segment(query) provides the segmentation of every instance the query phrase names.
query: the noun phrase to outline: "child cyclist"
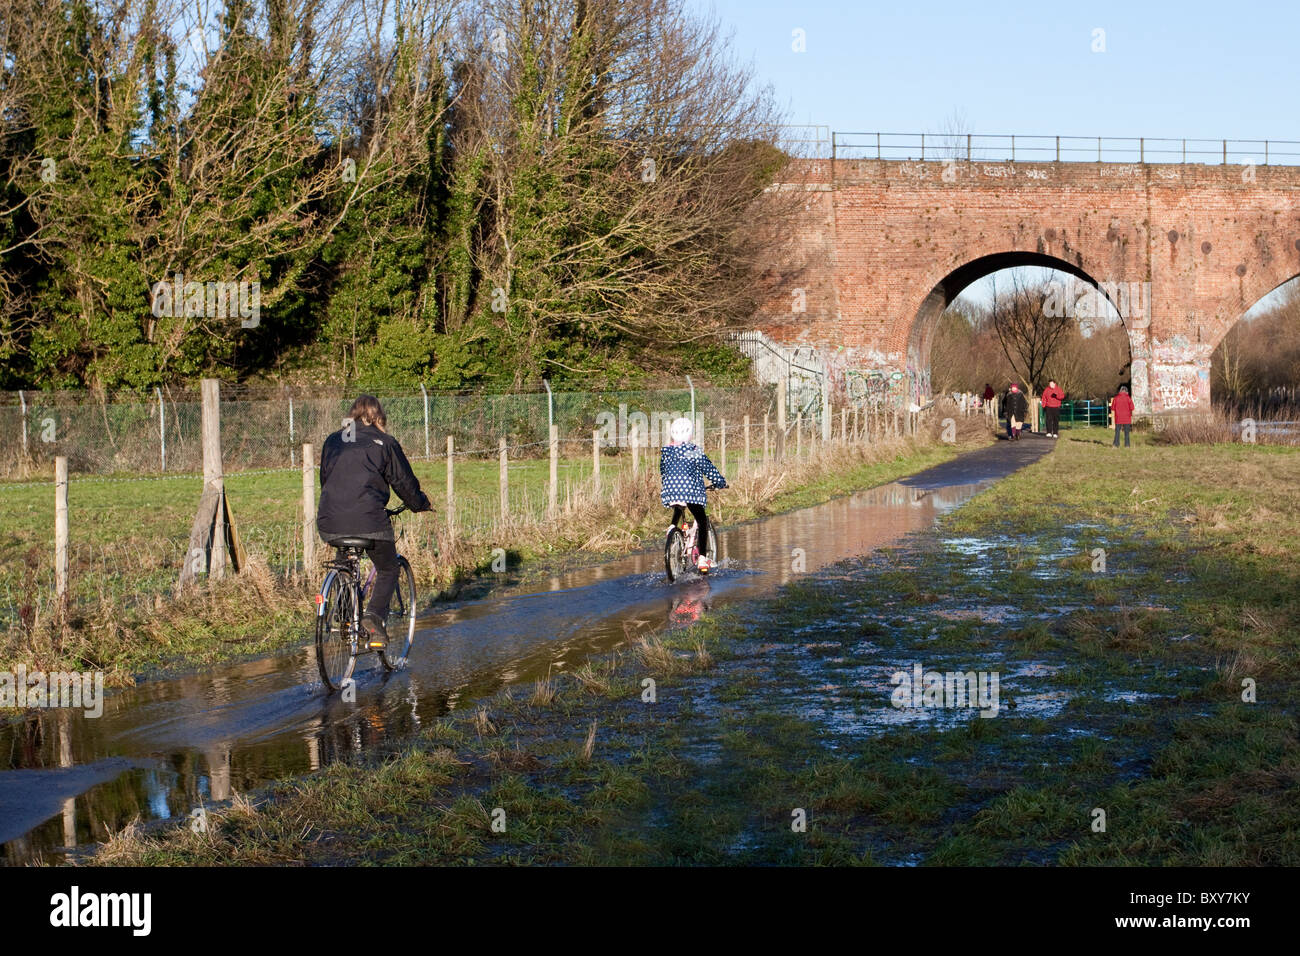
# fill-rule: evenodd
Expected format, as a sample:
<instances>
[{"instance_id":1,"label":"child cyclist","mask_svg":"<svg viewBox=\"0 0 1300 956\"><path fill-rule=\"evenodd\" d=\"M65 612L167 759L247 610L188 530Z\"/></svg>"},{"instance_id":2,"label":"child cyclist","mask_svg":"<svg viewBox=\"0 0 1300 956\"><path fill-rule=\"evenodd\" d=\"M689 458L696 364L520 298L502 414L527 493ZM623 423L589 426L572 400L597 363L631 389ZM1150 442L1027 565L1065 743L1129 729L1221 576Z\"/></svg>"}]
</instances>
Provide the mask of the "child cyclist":
<instances>
[{"instance_id":1,"label":"child cyclist","mask_svg":"<svg viewBox=\"0 0 1300 956\"><path fill-rule=\"evenodd\" d=\"M699 544L698 570L705 573L712 567L707 553L708 531L706 479L717 488L727 488L726 479L697 445L692 442L693 425L690 419L683 417L672 421L670 428L670 444L662 448L660 465L661 475L661 504L674 509L672 520L674 527L682 517L684 509L689 509L697 525L696 540Z\"/></svg>"}]
</instances>

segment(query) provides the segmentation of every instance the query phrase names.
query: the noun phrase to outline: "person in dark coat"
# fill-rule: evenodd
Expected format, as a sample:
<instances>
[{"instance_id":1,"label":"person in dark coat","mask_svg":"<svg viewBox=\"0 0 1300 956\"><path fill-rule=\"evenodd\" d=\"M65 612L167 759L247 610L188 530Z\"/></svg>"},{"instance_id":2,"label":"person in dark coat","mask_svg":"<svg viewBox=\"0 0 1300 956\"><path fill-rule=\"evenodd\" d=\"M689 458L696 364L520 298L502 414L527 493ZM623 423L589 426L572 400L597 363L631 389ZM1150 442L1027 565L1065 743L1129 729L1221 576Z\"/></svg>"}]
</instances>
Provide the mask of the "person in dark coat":
<instances>
[{"instance_id":1,"label":"person in dark coat","mask_svg":"<svg viewBox=\"0 0 1300 956\"><path fill-rule=\"evenodd\" d=\"M1009 436L1011 440L1018 440L1024 422L1028 415L1028 403L1025 396L1017 384L1012 384L1007 396L1006 409L1008 424Z\"/></svg>"},{"instance_id":2,"label":"person in dark coat","mask_svg":"<svg viewBox=\"0 0 1300 956\"><path fill-rule=\"evenodd\" d=\"M365 551L376 568L376 577L361 621L373 647L387 643L385 622L398 578L399 566L393 527L385 508L393 492L415 513L433 510L428 496L423 492L398 441L386 433L386 415L376 397L362 394L355 400L342 429L330 435L323 444L320 471L321 493L316 524L321 537L328 543L344 537L371 538L372 546Z\"/></svg>"},{"instance_id":3,"label":"person in dark coat","mask_svg":"<svg viewBox=\"0 0 1300 956\"><path fill-rule=\"evenodd\" d=\"M1112 410L1115 427L1115 432L1112 448L1119 448L1121 428L1124 436L1124 447L1131 447L1130 437L1134 404L1128 390L1127 386L1120 386L1119 391L1112 401Z\"/></svg>"}]
</instances>

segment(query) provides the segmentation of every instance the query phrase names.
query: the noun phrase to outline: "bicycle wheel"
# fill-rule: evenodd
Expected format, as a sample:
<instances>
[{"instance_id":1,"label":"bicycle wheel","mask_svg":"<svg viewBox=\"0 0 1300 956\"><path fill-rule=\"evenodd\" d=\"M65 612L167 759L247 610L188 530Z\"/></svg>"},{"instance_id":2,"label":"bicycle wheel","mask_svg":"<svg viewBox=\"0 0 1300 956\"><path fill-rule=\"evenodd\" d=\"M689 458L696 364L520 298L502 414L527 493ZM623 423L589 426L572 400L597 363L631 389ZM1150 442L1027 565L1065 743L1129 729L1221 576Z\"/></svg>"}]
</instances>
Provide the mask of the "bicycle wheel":
<instances>
[{"instance_id":1,"label":"bicycle wheel","mask_svg":"<svg viewBox=\"0 0 1300 956\"><path fill-rule=\"evenodd\" d=\"M680 528L674 526L668 531L665 543L664 558L666 571L669 581L674 581L686 571L687 560L684 536Z\"/></svg>"},{"instance_id":2,"label":"bicycle wheel","mask_svg":"<svg viewBox=\"0 0 1300 956\"><path fill-rule=\"evenodd\" d=\"M350 574L343 572L333 572L326 580L321 592L316 625L316 651L318 666L322 680L332 690L339 690L352 675L356 659L359 616L356 612L353 580Z\"/></svg>"},{"instance_id":3,"label":"bicycle wheel","mask_svg":"<svg viewBox=\"0 0 1300 956\"><path fill-rule=\"evenodd\" d=\"M381 659L386 669L393 670L404 665L413 642L416 614L416 598L413 573L407 560L399 555L398 581L390 603L389 614L385 623L388 639L387 645L381 652Z\"/></svg>"}]
</instances>

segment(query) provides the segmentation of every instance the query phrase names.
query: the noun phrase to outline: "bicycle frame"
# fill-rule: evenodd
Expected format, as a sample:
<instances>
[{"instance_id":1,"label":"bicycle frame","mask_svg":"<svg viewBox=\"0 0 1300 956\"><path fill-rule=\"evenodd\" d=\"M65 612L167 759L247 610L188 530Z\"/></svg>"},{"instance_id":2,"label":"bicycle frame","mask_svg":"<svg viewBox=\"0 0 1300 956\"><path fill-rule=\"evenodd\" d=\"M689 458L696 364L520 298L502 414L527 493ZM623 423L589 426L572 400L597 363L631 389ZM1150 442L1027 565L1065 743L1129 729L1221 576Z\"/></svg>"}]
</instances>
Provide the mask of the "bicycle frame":
<instances>
[{"instance_id":1,"label":"bicycle frame","mask_svg":"<svg viewBox=\"0 0 1300 956\"><path fill-rule=\"evenodd\" d=\"M409 563L399 554L399 581L405 581L405 595L400 606L405 622L405 634L397 636L397 644L372 647L368 637L362 647L362 626L363 608L377 576L377 569L373 563L363 577L361 563L365 552L362 547L353 544L346 546L336 546L335 556L325 564L327 570L317 595L317 660L323 680L333 689L341 686L335 676L336 669L327 663L327 654L323 649L322 634L337 627L339 636L345 644L348 661L345 671L337 671L343 683L350 679L358 654L377 650L385 669L391 671L404 666L413 638L416 611L414 582ZM339 603L345 595L349 603L346 614L340 613ZM401 512L405 507L387 511L391 517Z\"/></svg>"}]
</instances>

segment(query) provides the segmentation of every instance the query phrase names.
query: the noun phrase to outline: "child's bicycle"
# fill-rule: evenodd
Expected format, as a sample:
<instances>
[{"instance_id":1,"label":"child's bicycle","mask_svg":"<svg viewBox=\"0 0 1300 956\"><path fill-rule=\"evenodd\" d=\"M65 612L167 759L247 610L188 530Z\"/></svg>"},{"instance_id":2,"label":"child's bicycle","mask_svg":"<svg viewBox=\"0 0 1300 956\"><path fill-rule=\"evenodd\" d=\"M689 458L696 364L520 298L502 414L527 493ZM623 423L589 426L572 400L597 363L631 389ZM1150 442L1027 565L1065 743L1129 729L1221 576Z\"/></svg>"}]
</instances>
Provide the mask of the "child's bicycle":
<instances>
[{"instance_id":1,"label":"child's bicycle","mask_svg":"<svg viewBox=\"0 0 1300 956\"><path fill-rule=\"evenodd\" d=\"M337 539L330 543L337 549L335 558L326 565L328 570L316 599L317 611L315 639L317 661L322 680L332 690L340 690L351 677L358 655L371 652L361 624L362 610L375 580L376 570L372 563L363 579L360 566L365 550L373 545L372 539L357 536ZM413 642L416 613L416 599L413 574L408 561L399 554L398 583L391 600L386 626L389 643L377 651L385 670L392 671L404 665ZM396 509L386 509L389 516L396 516L406 509L404 505Z\"/></svg>"},{"instance_id":2,"label":"child's bicycle","mask_svg":"<svg viewBox=\"0 0 1300 956\"><path fill-rule=\"evenodd\" d=\"M698 526L689 510L683 505L683 513L680 523L671 524L666 536L664 548L664 560L667 576L670 582L675 581L689 570L694 570L701 552L698 546ZM714 521L710 518L706 554L710 565L715 565L717 557L717 543Z\"/></svg>"}]
</instances>

